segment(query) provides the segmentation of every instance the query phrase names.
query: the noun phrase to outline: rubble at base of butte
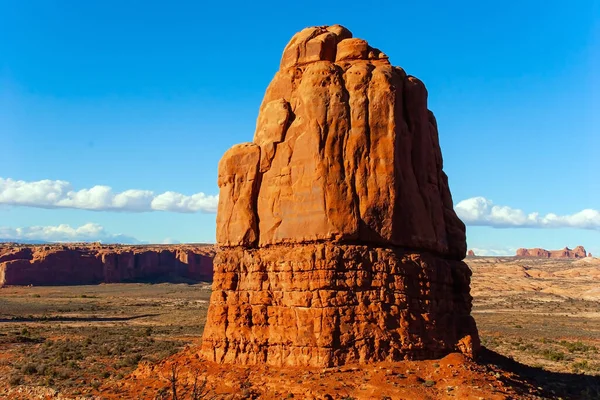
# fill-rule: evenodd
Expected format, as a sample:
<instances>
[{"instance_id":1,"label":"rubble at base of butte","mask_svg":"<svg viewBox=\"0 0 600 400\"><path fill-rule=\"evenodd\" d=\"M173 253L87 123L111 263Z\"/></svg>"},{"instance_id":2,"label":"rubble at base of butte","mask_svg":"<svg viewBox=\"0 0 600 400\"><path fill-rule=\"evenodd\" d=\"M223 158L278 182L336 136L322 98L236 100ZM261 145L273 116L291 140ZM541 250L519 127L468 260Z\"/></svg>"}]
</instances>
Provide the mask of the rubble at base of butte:
<instances>
[{"instance_id":1,"label":"rubble at base of butte","mask_svg":"<svg viewBox=\"0 0 600 400\"><path fill-rule=\"evenodd\" d=\"M436 120L427 107L427 92L422 82L390 64L386 55L350 33L346 28L336 25L307 28L296 34L285 48L279 69L263 97L253 142L233 146L220 160L218 181L220 190L217 224L218 251L214 260L213 289L201 351L203 358L221 363L318 366L335 366L351 363L436 358L457 350L472 356L480 347L476 325L471 315L470 270L462 260L466 253L465 227L454 211L447 177L443 171Z\"/></svg>"}]
</instances>

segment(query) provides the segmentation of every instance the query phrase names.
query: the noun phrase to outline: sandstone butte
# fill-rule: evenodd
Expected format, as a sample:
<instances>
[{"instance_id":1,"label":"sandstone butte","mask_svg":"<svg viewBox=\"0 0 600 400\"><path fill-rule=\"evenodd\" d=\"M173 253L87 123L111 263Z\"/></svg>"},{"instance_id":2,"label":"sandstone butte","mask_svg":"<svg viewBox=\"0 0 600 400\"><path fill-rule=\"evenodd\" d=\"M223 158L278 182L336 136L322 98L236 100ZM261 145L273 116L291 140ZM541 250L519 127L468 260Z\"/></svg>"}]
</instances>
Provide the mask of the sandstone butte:
<instances>
[{"instance_id":1,"label":"sandstone butte","mask_svg":"<svg viewBox=\"0 0 600 400\"><path fill-rule=\"evenodd\" d=\"M480 347L476 325L471 315L470 270L463 261L466 251L465 226L455 213L442 160L435 117L427 107L427 90L420 80L391 65L386 55L340 25L306 28L294 36L284 50L279 69L267 89L259 111L253 142L235 145L222 156L218 170L220 193L217 220L218 247L214 261L213 289L200 354L206 359L220 363L302 366L334 366L350 363L436 358L457 350L472 355Z\"/></svg>"},{"instance_id":2,"label":"sandstone butte","mask_svg":"<svg viewBox=\"0 0 600 400\"><path fill-rule=\"evenodd\" d=\"M516 252L516 257L528 257L547 258L566 259L570 259L585 258L589 255L586 252L585 248L581 246L578 246L574 249L570 249L567 247L561 250L547 250L539 248L527 249L523 248L519 248Z\"/></svg>"},{"instance_id":3,"label":"sandstone butte","mask_svg":"<svg viewBox=\"0 0 600 400\"><path fill-rule=\"evenodd\" d=\"M8 244L0 246L0 286L11 285L60 285L128 282L170 276L175 276L195 280L212 280L212 261L215 252L212 246L188 245L150 246L128 246L77 244L63 245L37 245L33 246Z\"/></svg>"},{"instance_id":4,"label":"sandstone butte","mask_svg":"<svg viewBox=\"0 0 600 400\"><path fill-rule=\"evenodd\" d=\"M467 253L467 256L472 256L470 257L475 256L476 256L476 255L473 250L469 250Z\"/></svg>"}]
</instances>

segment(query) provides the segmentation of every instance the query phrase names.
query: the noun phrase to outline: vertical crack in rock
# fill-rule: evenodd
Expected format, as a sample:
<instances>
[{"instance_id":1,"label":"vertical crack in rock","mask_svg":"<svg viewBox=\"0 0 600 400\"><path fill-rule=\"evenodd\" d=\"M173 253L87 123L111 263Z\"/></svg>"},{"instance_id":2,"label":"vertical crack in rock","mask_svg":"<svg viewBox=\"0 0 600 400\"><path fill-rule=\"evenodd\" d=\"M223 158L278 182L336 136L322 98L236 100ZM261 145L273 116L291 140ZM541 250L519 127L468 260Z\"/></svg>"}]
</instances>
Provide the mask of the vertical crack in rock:
<instances>
[{"instance_id":1,"label":"vertical crack in rock","mask_svg":"<svg viewBox=\"0 0 600 400\"><path fill-rule=\"evenodd\" d=\"M253 142L234 146L226 152L218 166L220 192L217 225L218 253L214 261L215 270L213 288L201 352L205 358L224 363L325 366L406 359L436 358L457 350L473 356L479 346L477 329L471 316L470 271L462 260L466 253L465 228L454 212L438 139L437 123L428 108L425 85L390 63L387 56L339 25L306 28L294 36L283 52L280 68L267 89L260 110Z\"/></svg>"}]
</instances>

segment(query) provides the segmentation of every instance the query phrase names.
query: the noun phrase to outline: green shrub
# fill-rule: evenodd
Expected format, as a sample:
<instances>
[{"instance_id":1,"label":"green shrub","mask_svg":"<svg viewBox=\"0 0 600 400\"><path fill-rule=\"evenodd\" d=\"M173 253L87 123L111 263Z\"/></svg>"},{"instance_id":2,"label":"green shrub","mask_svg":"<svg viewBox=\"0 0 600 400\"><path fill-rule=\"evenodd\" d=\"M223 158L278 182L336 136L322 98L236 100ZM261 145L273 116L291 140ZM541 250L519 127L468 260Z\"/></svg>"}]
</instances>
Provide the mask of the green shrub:
<instances>
[{"instance_id":1,"label":"green shrub","mask_svg":"<svg viewBox=\"0 0 600 400\"><path fill-rule=\"evenodd\" d=\"M30 363L23 365L22 370L23 373L27 375L33 375L37 373L38 372L36 366L33 364Z\"/></svg>"},{"instance_id":2,"label":"green shrub","mask_svg":"<svg viewBox=\"0 0 600 400\"><path fill-rule=\"evenodd\" d=\"M543 350L541 354L547 359L553 361L561 361L565 359L565 354L562 352L557 351L549 349L545 349L547 350Z\"/></svg>"},{"instance_id":3,"label":"green shrub","mask_svg":"<svg viewBox=\"0 0 600 400\"><path fill-rule=\"evenodd\" d=\"M13 375L9 378L9 384L13 386L17 386L21 384L22 382L22 377L19 375L15 375L17 374Z\"/></svg>"},{"instance_id":4,"label":"green shrub","mask_svg":"<svg viewBox=\"0 0 600 400\"><path fill-rule=\"evenodd\" d=\"M574 342L570 342L563 340L558 343L572 353L575 352L584 352L595 351L598 349L594 346L588 345L580 341Z\"/></svg>"}]
</instances>

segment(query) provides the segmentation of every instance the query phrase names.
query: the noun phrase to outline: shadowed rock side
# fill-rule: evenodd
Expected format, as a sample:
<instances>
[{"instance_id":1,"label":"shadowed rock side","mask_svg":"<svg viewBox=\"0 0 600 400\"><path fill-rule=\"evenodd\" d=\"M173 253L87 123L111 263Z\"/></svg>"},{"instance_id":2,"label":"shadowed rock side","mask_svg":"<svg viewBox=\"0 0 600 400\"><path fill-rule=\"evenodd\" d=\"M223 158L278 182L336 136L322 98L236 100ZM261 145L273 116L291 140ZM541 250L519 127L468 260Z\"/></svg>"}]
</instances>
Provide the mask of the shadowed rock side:
<instances>
[{"instance_id":1,"label":"shadowed rock side","mask_svg":"<svg viewBox=\"0 0 600 400\"><path fill-rule=\"evenodd\" d=\"M385 55L340 26L307 28L294 36L283 52L280 68L268 88L260 109L253 142L234 146L226 152L219 164L220 197L217 218L217 239L220 247L215 260L215 278L202 352L207 358L220 362L266 363L280 365L339 365L347 362L436 357L461 347L468 353L478 347L477 330L470 315L469 268L461 261L466 254L465 227L455 213L443 166L435 118L427 108L427 90L419 80L392 66Z\"/></svg>"},{"instance_id":2,"label":"shadowed rock side","mask_svg":"<svg viewBox=\"0 0 600 400\"><path fill-rule=\"evenodd\" d=\"M567 247L561 250L547 250L539 248L526 249L524 248L519 248L516 253L516 257L528 257L547 258L568 259L585 258L589 255L586 252L585 248L581 246L578 246L574 249L570 249ZM591 257L591 253L589 256Z\"/></svg>"},{"instance_id":3,"label":"shadowed rock side","mask_svg":"<svg viewBox=\"0 0 600 400\"><path fill-rule=\"evenodd\" d=\"M0 246L0 286L7 285L66 285L127 282L173 276L194 280L212 280L212 272L214 249L209 246L180 245L174 246L120 246L72 245L6 246Z\"/></svg>"}]
</instances>

